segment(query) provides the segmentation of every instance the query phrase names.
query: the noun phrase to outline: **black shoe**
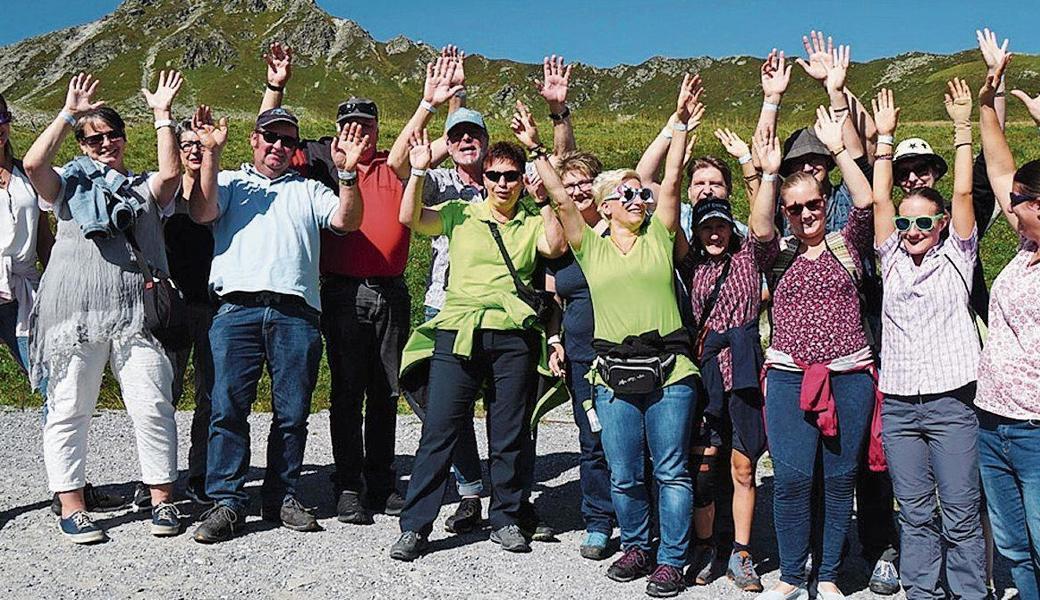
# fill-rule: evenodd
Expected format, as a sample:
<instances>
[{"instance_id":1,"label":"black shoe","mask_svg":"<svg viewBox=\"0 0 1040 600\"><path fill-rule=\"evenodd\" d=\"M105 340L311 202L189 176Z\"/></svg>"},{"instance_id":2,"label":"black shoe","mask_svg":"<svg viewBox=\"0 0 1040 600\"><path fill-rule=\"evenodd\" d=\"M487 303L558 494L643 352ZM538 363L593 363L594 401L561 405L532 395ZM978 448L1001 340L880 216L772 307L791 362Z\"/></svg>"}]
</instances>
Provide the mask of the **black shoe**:
<instances>
[{"instance_id":1,"label":"black shoe","mask_svg":"<svg viewBox=\"0 0 1040 600\"><path fill-rule=\"evenodd\" d=\"M678 568L670 565L659 565L649 578L646 589L646 593L652 597L672 597L677 595L685 588L682 571Z\"/></svg>"},{"instance_id":2,"label":"black shoe","mask_svg":"<svg viewBox=\"0 0 1040 600\"><path fill-rule=\"evenodd\" d=\"M401 514L405 501L403 497L395 491L392 491L388 494L374 497L366 495L363 505L370 513L381 513L390 516L398 516Z\"/></svg>"},{"instance_id":3,"label":"black shoe","mask_svg":"<svg viewBox=\"0 0 1040 600\"><path fill-rule=\"evenodd\" d=\"M100 511L102 512L116 510L123 507L126 503L124 498L118 494L106 492L94 487L91 483L86 483L83 489L84 500L87 511L92 512ZM60 499L57 493L53 493L51 508L52 513L60 517L62 512Z\"/></svg>"},{"instance_id":4,"label":"black shoe","mask_svg":"<svg viewBox=\"0 0 1040 600\"><path fill-rule=\"evenodd\" d=\"M533 504L529 502L522 502L518 514L518 524L526 536L533 541L546 542L552 542L556 541L554 530L549 526L541 521L539 516Z\"/></svg>"},{"instance_id":5,"label":"black shoe","mask_svg":"<svg viewBox=\"0 0 1040 600\"><path fill-rule=\"evenodd\" d=\"M152 507L152 503L150 489L146 485L139 481L135 486L133 497L130 504L133 512L150 511Z\"/></svg>"},{"instance_id":6,"label":"black shoe","mask_svg":"<svg viewBox=\"0 0 1040 600\"><path fill-rule=\"evenodd\" d=\"M519 526L514 524L505 526L493 531L490 535L490 540L495 543L501 545L502 549L509 552L520 553L526 553L532 550Z\"/></svg>"},{"instance_id":7,"label":"black shoe","mask_svg":"<svg viewBox=\"0 0 1040 600\"><path fill-rule=\"evenodd\" d=\"M189 479L185 491L185 496L193 502L197 504L205 506L214 504L213 500L209 498L205 491L205 482L204 477L194 477Z\"/></svg>"},{"instance_id":8,"label":"black shoe","mask_svg":"<svg viewBox=\"0 0 1040 600\"><path fill-rule=\"evenodd\" d=\"M608 568L606 577L619 582L629 582L649 575L655 569L655 561L649 553L639 548L630 548L625 550L623 555Z\"/></svg>"},{"instance_id":9,"label":"black shoe","mask_svg":"<svg viewBox=\"0 0 1040 600\"><path fill-rule=\"evenodd\" d=\"M398 539L393 545L390 550L390 557L395 560L411 562L420 556L425 550L427 542L426 538L422 534L411 531L407 531L402 533Z\"/></svg>"},{"instance_id":10,"label":"black shoe","mask_svg":"<svg viewBox=\"0 0 1040 600\"><path fill-rule=\"evenodd\" d=\"M340 492L337 504L337 518L340 522L361 525L369 525L374 523L373 518L362 505L357 492L347 490Z\"/></svg>"},{"instance_id":11,"label":"black shoe","mask_svg":"<svg viewBox=\"0 0 1040 600\"><path fill-rule=\"evenodd\" d=\"M314 532L323 530L315 517L294 497L290 496L285 498L280 506L262 506L261 517L266 521L278 523L291 530L302 532Z\"/></svg>"},{"instance_id":12,"label":"black shoe","mask_svg":"<svg viewBox=\"0 0 1040 600\"><path fill-rule=\"evenodd\" d=\"M481 522L482 505L479 498L463 498L457 508L454 514L445 521L444 527L446 531L457 534L463 534L474 530L478 528Z\"/></svg>"},{"instance_id":13,"label":"black shoe","mask_svg":"<svg viewBox=\"0 0 1040 600\"><path fill-rule=\"evenodd\" d=\"M222 505L216 505L201 515L199 524L193 534L193 538L196 542L206 544L226 541L234 537L239 518L236 512L230 508Z\"/></svg>"}]
</instances>

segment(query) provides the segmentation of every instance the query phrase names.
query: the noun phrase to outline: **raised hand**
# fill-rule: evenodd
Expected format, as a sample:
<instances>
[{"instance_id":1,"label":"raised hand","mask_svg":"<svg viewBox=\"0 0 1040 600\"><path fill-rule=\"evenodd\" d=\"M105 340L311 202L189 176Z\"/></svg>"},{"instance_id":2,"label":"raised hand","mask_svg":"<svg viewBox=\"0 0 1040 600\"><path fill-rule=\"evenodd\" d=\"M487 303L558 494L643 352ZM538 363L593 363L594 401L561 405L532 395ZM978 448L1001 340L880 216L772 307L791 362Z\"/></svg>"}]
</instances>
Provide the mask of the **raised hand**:
<instances>
[{"instance_id":1,"label":"raised hand","mask_svg":"<svg viewBox=\"0 0 1040 600\"><path fill-rule=\"evenodd\" d=\"M63 110L71 115L76 116L84 112L101 107L105 103L101 101L91 102L100 80L94 79L90 74L79 73L70 80L69 86Z\"/></svg>"},{"instance_id":2,"label":"raised hand","mask_svg":"<svg viewBox=\"0 0 1040 600\"><path fill-rule=\"evenodd\" d=\"M986 27L982 31L976 30L978 43L987 67L988 74L992 74L1001 65L1008 54L1007 49L1009 44L1009 40L1005 38L1002 44L997 45L997 35Z\"/></svg>"},{"instance_id":3,"label":"raised hand","mask_svg":"<svg viewBox=\"0 0 1040 600\"><path fill-rule=\"evenodd\" d=\"M785 92L789 84L792 66L786 63L784 51L778 51L774 48L767 57L761 68L761 84L763 93L767 100L778 102Z\"/></svg>"},{"instance_id":4,"label":"raised hand","mask_svg":"<svg viewBox=\"0 0 1040 600\"><path fill-rule=\"evenodd\" d=\"M270 44L269 51L263 54L263 58L267 64L267 83L275 87L284 87L291 77L292 71L292 61L293 53L292 48L285 46L276 41Z\"/></svg>"},{"instance_id":5,"label":"raised hand","mask_svg":"<svg viewBox=\"0 0 1040 600\"><path fill-rule=\"evenodd\" d=\"M434 106L438 106L448 100L465 86L454 82L456 78L456 72L461 69L461 61L451 58L440 56L433 62L427 64L426 76L423 99Z\"/></svg>"},{"instance_id":6,"label":"raised hand","mask_svg":"<svg viewBox=\"0 0 1040 600\"><path fill-rule=\"evenodd\" d=\"M738 159L750 154L750 147L737 135L729 129L717 128L714 133L715 136L731 156Z\"/></svg>"},{"instance_id":7,"label":"raised hand","mask_svg":"<svg viewBox=\"0 0 1040 600\"><path fill-rule=\"evenodd\" d=\"M845 83L850 62L850 47L846 45L840 45L832 49L831 63L827 67L827 72L824 83L825 87L829 94L839 93L844 90Z\"/></svg>"},{"instance_id":8,"label":"raised hand","mask_svg":"<svg viewBox=\"0 0 1040 600\"><path fill-rule=\"evenodd\" d=\"M344 123L338 136L332 140L331 149L333 161L339 170L348 171L353 171L361 157L369 146L369 135L362 135L362 126L357 123Z\"/></svg>"},{"instance_id":9,"label":"raised hand","mask_svg":"<svg viewBox=\"0 0 1040 600\"><path fill-rule=\"evenodd\" d=\"M759 157L763 173L775 175L779 171L782 160L782 153L780 144L777 137L768 132L758 131L755 135L753 141L756 153Z\"/></svg>"},{"instance_id":10,"label":"raised hand","mask_svg":"<svg viewBox=\"0 0 1040 600\"><path fill-rule=\"evenodd\" d=\"M511 128L517 138L526 148L531 149L541 145L536 123L535 122L529 110L521 101L516 100L516 110L511 122Z\"/></svg>"},{"instance_id":11,"label":"raised hand","mask_svg":"<svg viewBox=\"0 0 1040 600\"><path fill-rule=\"evenodd\" d=\"M1035 98L1021 90L1016 89L1011 91L1011 94L1020 100L1024 104L1035 123L1040 124L1040 93Z\"/></svg>"},{"instance_id":12,"label":"raised hand","mask_svg":"<svg viewBox=\"0 0 1040 600\"><path fill-rule=\"evenodd\" d=\"M833 154L837 154L843 148L842 137L842 128L846 119L848 118L848 112L844 111L838 116L834 110L819 106L817 110L817 120L814 126L814 130L818 138Z\"/></svg>"},{"instance_id":13,"label":"raised hand","mask_svg":"<svg viewBox=\"0 0 1040 600\"><path fill-rule=\"evenodd\" d=\"M543 61L543 80L534 82L539 94L546 100L553 112L561 110L566 101L573 64L565 67L563 56L552 55L551 57L545 57Z\"/></svg>"},{"instance_id":14,"label":"raised hand","mask_svg":"<svg viewBox=\"0 0 1040 600\"><path fill-rule=\"evenodd\" d=\"M1007 53L1000 64L996 68L993 72L988 73L985 81L978 94L980 104L992 106L994 101L997 90L1000 86L1005 71L1013 57L1013 53Z\"/></svg>"},{"instance_id":15,"label":"raised hand","mask_svg":"<svg viewBox=\"0 0 1040 600\"><path fill-rule=\"evenodd\" d=\"M212 152L218 152L226 145L228 130L227 117L222 117L218 124L214 124L210 107L205 105L199 105L192 118L192 128L205 149Z\"/></svg>"},{"instance_id":16,"label":"raised hand","mask_svg":"<svg viewBox=\"0 0 1040 600\"><path fill-rule=\"evenodd\" d=\"M427 169L432 161L432 151L427 130L424 128L420 131L412 131L409 141L410 153L409 151L410 163L414 169Z\"/></svg>"},{"instance_id":17,"label":"raised hand","mask_svg":"<svg viewBox=\"0 0 1040 600\"><path fill-rule=\"evenodd\" d=\"M541 178L536 172L524 175L523 180L525 188L528 194L534 198L540 203L545 201L548 196L547 191Z\"/></svg>"},{"instance_id":18,"label":"raised hand","mask_svg":"<svg viewBox=\"0 0 1040 600\"><path fill-rule=\"evenodd\" d=\"M699 125L700 119L703 115L704 110L703 105L699 104L699 99L703 91L700 75L690 76L687 72L679 88L675 115L678 122L685 123L690 127L691 118L694 120L692 129Z\"/></svg>"},{"instance_id":19,"label":"raised hand","mask_svg":"<svg viewBox=\"0 0 1040 600\"><path fill-rule=\"evenodd\" d=\"M183 79L181 75L178 71L160 71L158 83L155 92L151 92L143 87L141 91L144 96L148 106L154 111L161 112L169 112L171 108L173 100L183 83Z\"/></svg>"},{"instance_id":20,"label":"raised hand","mask_svg":"<svg viewBox=\"0 0 1040 600\"><path fill-rule=\"evenodd\" d=\"M808 75L822 84L826 82L827 72L833 61L833 42L831 37L824 38L823 32L811 31L809 37L803 36L803 46L806 52L808 61L799 58L795 60Z\"/></svg>"},{"instance_id":21,"label":"raised hand","mask_svg":"<svg viewBox=\"0 0 1040 600\"><path fill-rule=\"evenodd\" d=\"M878 93L875 99L872 100L872 106L874 118L879 135L893 135L897 128L900 109L895 106L892 89L882 88Z\"/></svg>"},{"instance_id":22,"label":"raised hand","mask_svg":"<svg viewBox=\"0 0 1040 600\"><path fill-rule=\"evenodd\" d=\"M465 80L464 66L465 52L453 45L448 45L442 48L440 56L456 63L456 67L452 75L450 83L454 86L465 86Z\"/></svg>"},{"instance_id":23,"label":"raised hand","mask_svg":"<svg viewBox=\"0 0 1040 600\"><path fill-rule=\"evenodd\" d=\"M944 102L946 110L953 122L965 124L971 121L972 103L972 95L970 89L967 84L963 79L955 78L947 82L948 92L944 94Z\"/></svg>"}]
</instances>

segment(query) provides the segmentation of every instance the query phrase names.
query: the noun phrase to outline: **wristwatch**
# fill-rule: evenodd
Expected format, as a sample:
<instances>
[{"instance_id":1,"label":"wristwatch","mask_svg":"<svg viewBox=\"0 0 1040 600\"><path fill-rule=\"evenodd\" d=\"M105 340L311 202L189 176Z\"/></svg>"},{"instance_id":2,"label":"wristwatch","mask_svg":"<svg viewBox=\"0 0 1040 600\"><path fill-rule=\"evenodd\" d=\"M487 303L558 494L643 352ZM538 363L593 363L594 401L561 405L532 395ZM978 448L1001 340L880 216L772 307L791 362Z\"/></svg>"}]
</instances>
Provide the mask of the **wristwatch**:
<instances>
[{"instance_id":1,"label":"wristwatch","mask_svg":"<svg viewBox=\"0 0 1040 600\"><path fill-rule=\"evenodd\" d=\"M558 122L563 120L570 116L571 112L569 107L565 106L563 110L558 114L554 113L550 113L550 119L555 122Z\"/></svg>"},{"instance_id":2,"label":"wristwatch","mask_svg":"<svg viewBox=\"0 0 1040 600\"><path fill-rule=\"evenodd\" d=\"M538 201L536 198L534 201L534 205L540 209L550 205L551 201L548 197L543 201Z\"/></svg>"},{"instance_id":3,"label":"wristwatch","mask_svg":"<svg viewBox=\"0 0 1040 600\"><path fill-rule=\"evenodd\" d=\"M357 182L357 171L348 171L338 170L338 178L340 185L347 187L354 186Z\"/></svg>"}]
</instances>

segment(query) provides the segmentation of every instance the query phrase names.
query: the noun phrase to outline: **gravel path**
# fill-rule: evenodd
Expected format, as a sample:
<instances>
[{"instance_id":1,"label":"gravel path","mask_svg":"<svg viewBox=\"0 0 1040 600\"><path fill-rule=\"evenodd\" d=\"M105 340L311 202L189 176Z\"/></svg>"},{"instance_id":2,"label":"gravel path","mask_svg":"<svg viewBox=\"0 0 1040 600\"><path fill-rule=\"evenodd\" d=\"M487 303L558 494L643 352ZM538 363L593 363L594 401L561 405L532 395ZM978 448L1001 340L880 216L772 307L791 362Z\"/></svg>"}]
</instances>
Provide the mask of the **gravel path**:
<instances>
[{"instance_id":1,"label":"gravel path","mask_svg":"<svg viewBox=\"0 0 1040 600\"><path fill-rule=\"evenodd\" d=\"M351 598L537 597L542 598L644 598L644 583L616 584L603 576L608 562L596 563L581 559L577 552L582 533L579 505L576 428L564 422L547 423L540 431L535 497L541 515L560 532L558 543L535 543L530 555L509 555L487 540L488 531L452 537L441 529L444 518L452 513L457 497L448 497L432 537L432 553L409 565L390 560L386 555L398 532L396 519L377 514L374 526L349 526L336 521L329 478L331 457L327 412L312 416L300 499L315 509L326 532L297 533L264 524L255 513L248 518L245 534L228 543L202 547L187 534L162 540L149 536L146 514L127 511L96 515L112 538L108 543L83 548L62 540L50 510L41 453L40 411L2 410L0 418L0 539L0 596L7 598L333 598L349 593ZM125 412L104 410L93 418L88 480L128 496L138 472L132 428ZM760 466L760 499L754 544L767 587L778 577L776 551L771 532L771 472ZM421 426L413 417L400 417L398 428L398 471L409 473ZM269 415L253 415L251 490L257 493L262 472ZM866 588L866 564L856 556L847 564L842 585L852 598L874 598ZM680 598L750 599L754 596L737 591L724 577L709 586L688 590ZM186 467L189 413L178 413L181 475ZM184 502L181 511L192 512L192 504ZM478 422L478 437L483 438L483 425Z\"/></svg>"}]
</instances>

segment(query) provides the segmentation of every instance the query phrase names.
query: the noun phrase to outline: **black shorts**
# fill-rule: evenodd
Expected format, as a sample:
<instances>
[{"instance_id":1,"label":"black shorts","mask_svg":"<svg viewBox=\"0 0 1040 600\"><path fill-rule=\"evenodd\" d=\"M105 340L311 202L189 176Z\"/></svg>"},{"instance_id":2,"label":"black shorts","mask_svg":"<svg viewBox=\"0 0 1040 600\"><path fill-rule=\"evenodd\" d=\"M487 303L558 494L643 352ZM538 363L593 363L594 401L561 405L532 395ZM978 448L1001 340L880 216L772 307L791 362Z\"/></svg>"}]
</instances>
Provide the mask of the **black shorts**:
<instances>
[{"instance_id":1,"label":"black shorts","mask_svg":"<svg viewBox=\"0 0 1040 600\"><path fill-rule=\"evenodd\" d=\"M724 397L723 414L719 418L705 413L700 423L699 431L695 434L692 445L696 447L706 447L729 448L740 452L752 460L756 460L764 453L766 445L766 435L762 411L763 401L760 389L749 389L736 392L726 392Z\"/></svg>"}]
</instances>

